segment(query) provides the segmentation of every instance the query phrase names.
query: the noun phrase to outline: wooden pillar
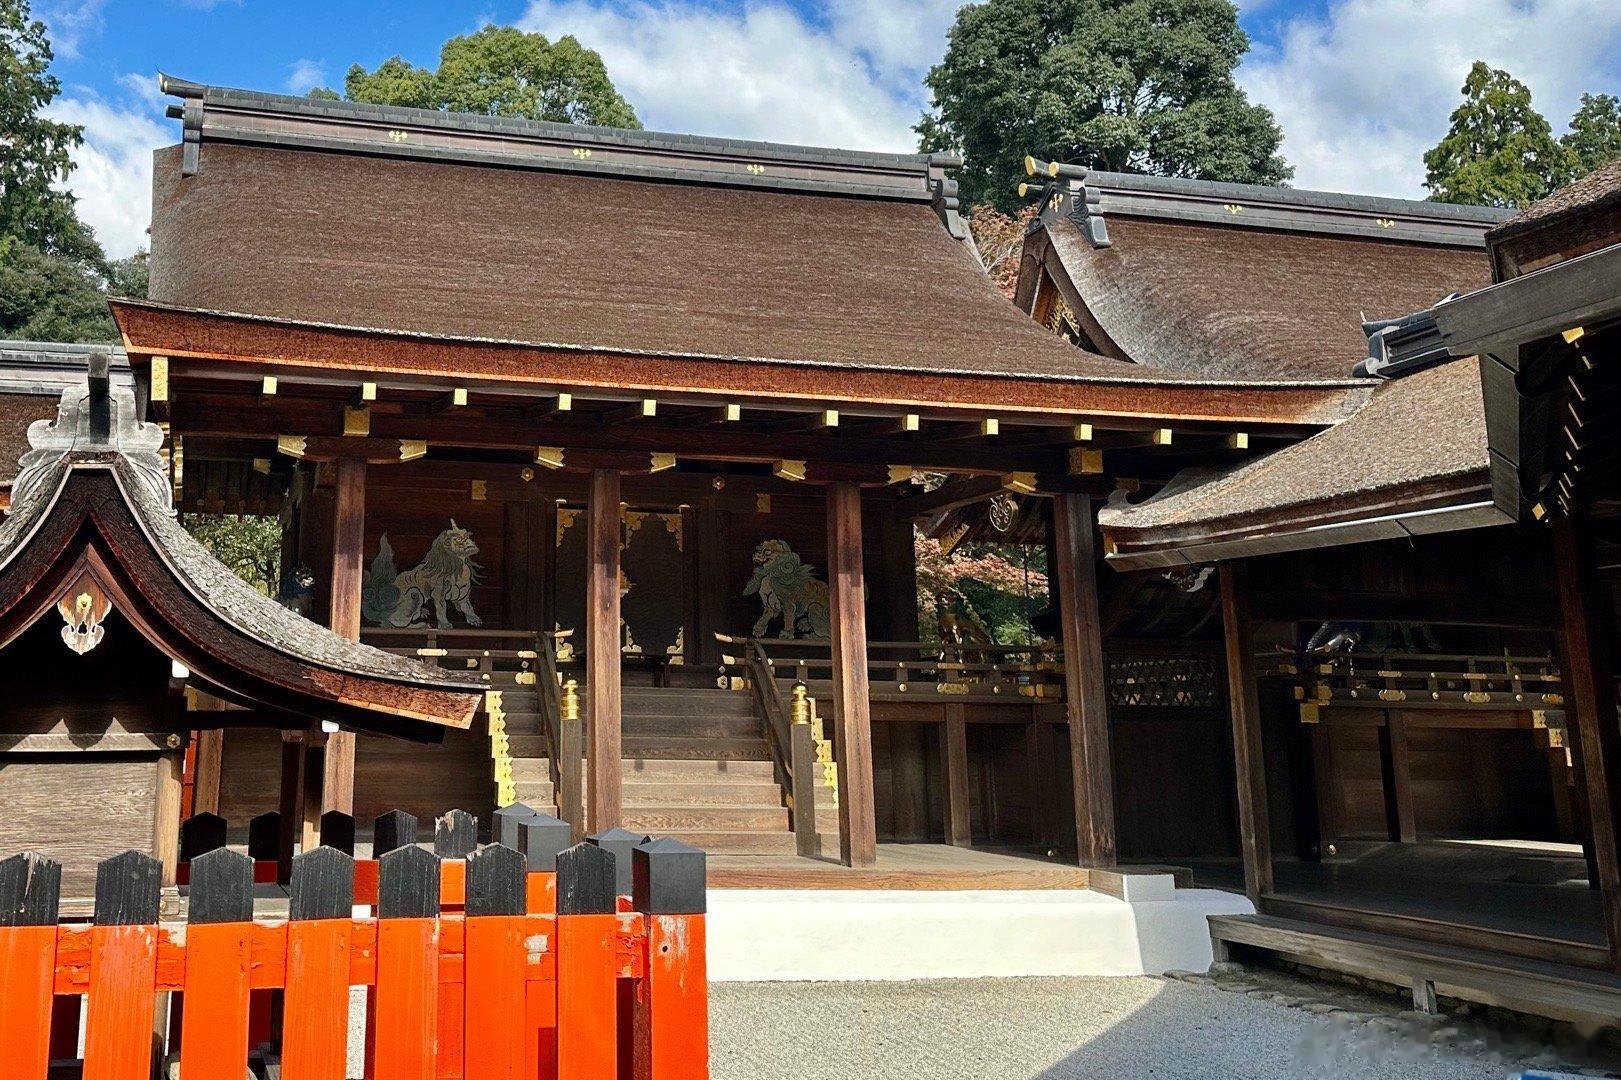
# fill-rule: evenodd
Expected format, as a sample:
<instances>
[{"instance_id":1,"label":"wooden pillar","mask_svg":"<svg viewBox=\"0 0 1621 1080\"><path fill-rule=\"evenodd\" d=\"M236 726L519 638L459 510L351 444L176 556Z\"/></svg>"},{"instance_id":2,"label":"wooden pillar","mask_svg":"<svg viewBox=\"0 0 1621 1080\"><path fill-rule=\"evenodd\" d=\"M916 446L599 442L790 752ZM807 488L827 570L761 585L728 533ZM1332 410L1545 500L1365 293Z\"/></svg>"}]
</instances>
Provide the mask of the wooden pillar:
<instances>
[{"instance_id":1,"label":"wooden pillar","mask_svg":"<svg viewBox=\"0 0 1621 1080\"><path fill-rule=\"evenodd\" d=\"M305 778L306 758L302 732L283 731L282 735L280 783L278 803L279 827L277 858L278 862L278 882L289 883L293 858L301 839L305 814L306 785Z\"/></svg>"},{"instance_id":2,"label":"wooden pillar","mask_svg":"<svg viewBox=\"0 0 1621 1080\"><path fill-rule=\"evenodd\" d=\"M354 641L360 636L365 510L366 464L364 460L346 457L337 460L329 625L334 631ZM326 741L322 766L321 812L336 811L352 815L354 797L355 736L352 732L332 732Z\"/></svg>"},{"instance_id":3,"label":"wooden pillar","mask_svg":"<svg viewBox=\"0 0 1621 1080\"><path fill-rule=\"evenodd\" d=\"M1240 835L1247 897L1258 906L1261 896L1273 892L1273 868L1268 805L1257 686L1254 669L1252 627L1247 605L1238 576L1240 572L1231 562L1220 566L1221 595L1238 796Z\"/></svg>"},{"instance_id":4,"label":"wooden pillar","mask_svg":"<svg viewBox=\"0 0 1621 1080\"><path fill-rule=\"evenodd\" d=\"M1621 726L1618 722L1613 627L1609 588L1598 573L1586 521L1561 517L1553 525L1564 632L1567 717L1573 716L1592 833L1592 861L1597 868L1611 968L1621 970L1621 864L1616 846L1621 829L1617 816L1621 803L1616 787L1621 780Z\"/></svg>"},{"instance_id":5,"label":"wooden pillar","mask_svg":"<svg viewBox=\"0 0 1621 1080\"><path fill-rule=\"evenodd\" d=\"M1078 860L1083 866L1111 866L1117 861L1105 665L1102 652L1092 500L1085 495L1061 494L1053 497L1054 555L1049 571L1059 593L1062 643L1065 663L1066 712L1070 734L1075 816L1077 828Z\"/></svg>"},{"instance_id":6,"label":"wooden pillar","mask_svg":"<svg viewBox=\"0 0 1621 1080\"><path fill-rule=\"evenodd\" d=\"M194 771L195 778L192 809L194 814L207 813L218 814L223 755L224 730L220 728L202 730L198 732Z\"/></svg>"},{"instance_id":7,"label":"wooden pillar","mask_svg":"<svg viewBox=\"0 0 1621 1080\"><path fill-rule=\"evenodd\" d=\"M617 470L597 469L589 477L587 550L586 671L587 714L586 742L589 827L594 833L619 826L621 818L621 671L620 557L621 553L620 475Z\"/></svg>"},{"instance_id":8,"label":"wooden pillar","mask_svg":"<svg viewBox=\"0 0 1621 1080\"><path fill-rule=\"evenodd\" d=\"M176 881L183 792L183 752L160 754L155 766L155 798L153 828L153 855L162 865L162 884L173 885Z\"/></svg>"},{"instance_id":9,"label":"wooden pillar","mask_svg":"<svg viewBox=\"0 0 1621 1080\"><path fill-rule=\"evenodd\" d=\"M862 542L860 487L855 482L841 481L828 486L830 628L836 748L838 772L841 857L846 866L867 867L876 863L876 828Z\"/></svg>"},{"instance_id":10,"label":"wooden pillar","mask_svg":"<svg viewBox=\"0 0 1621 1080\"><path fill-rule=\"evenodd\" d=\"M1398 710L1387 710L1385 723L1379 732L1382 777L1386 804L1387 830L1390 841L1409 843L1416 841L1416 836L1405 720Z\"/></svg>"},{"instance_id":11,"label":"wooden pillar","mask_svg":"<svg viewBox=\"0 0 1621 1080\"><path fill-rule=\"evenodd\" d=\"M942 741L946 787L945 820L947 844L963 847L972 846L965 707L960 703L947 703L945 707L944 731Z\"/></svg>"}]
</instances>

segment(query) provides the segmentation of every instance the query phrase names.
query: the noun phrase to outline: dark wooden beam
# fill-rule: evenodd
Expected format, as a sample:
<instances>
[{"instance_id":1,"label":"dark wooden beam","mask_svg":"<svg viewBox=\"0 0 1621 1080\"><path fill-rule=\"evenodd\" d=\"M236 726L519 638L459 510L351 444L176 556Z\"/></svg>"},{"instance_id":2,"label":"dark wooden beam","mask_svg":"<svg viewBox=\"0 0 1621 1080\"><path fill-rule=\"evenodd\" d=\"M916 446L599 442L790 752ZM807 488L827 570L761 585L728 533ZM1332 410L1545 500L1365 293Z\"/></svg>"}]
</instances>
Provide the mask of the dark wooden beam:
<instances>
[{"instance_id":1,"label":"dark wooden beam","mask_svg":"<svg viewBox=\"0 0 1621 1080\"><path fill-rule=\"evenodd\" d=\"M1053 498L1054 550L1048 571L1055 576L1060 605L1061 635L1065 665L1066 712L1071 740L1071 758L1079 863L1093 867L1112 866L1116 861L1112 763L1110 754L1106 670L1102 650L1092 499L1083 495L1060 495Z\"/></svg>"},{"instance_id":2,"label":"dark wooden beam","mask_svg":"<svg viewBox=\"0 0 1621 1080\"><path fill-rule=\"evenodd\" d=\"M621 532L619 472L600 468L590 473L587 506L587 563L586 660L587 730L586 747L589 800L588 827L593 833L617 827L621 819L621 693L620 549Z\"/></svg>"},{"instance_id":3,"label":"dark wooden beam","mask_svg":"<svg viewBox=\"0 0 1621 1080\"><path fill-rule=\"evenodd\" d=\"M1553 524L1558 583L1564 620L1564 675L1568 708L1576 722L1576 749L1581 761L1592 840L1592 861L1597 871L1611 969L1621 970L1621 855L1616 848L1621 836L1621 731L1617 721L1616 657L1610 585L1598 573L1588 521L1584 518L1560 517Z\"/></svg>"},{"instance_id":4,"label":"dark wooden beam","mask_svg":"<svg viewBox=\"0 0 1621 1080\"><path fill-rule=\"evenodd\" d=\"M841 859L849 867L871 867L876 863L876 827L862 541L860 486L850 482L838 482L827 488L829 587L832 673L838 775Z\"/></svg>"},{"instance_id":5,"label":"dark wooden beam","mask_svg":"<svg viewBox=\"0 0 1621 1080\"><path fill-rule=\"evenodd\" d=\"M329 625L336 632L352 640L360 637L364 549L366 462L353 458L343 458L337 463ZM351 732L340 731L329 734L323 760L321 814L335 810L347 814L353 814L354 789L355 735Z\"/></svg>"},{"instance_id":6,"label":"dark wooden beam","mask_svg":"<svg viewBox=\"0 0 1621 1080\"><path fill-rule=\"evenodd\" d=\"M658 402L651 398L644 398L639 401L607 410L600 415L600 421L603 426L611 426L626 423L650 420L657 416Z\"/></svg>"},{"instance_id":7,"label":"dark wooden beam","mask_svg":"<svg viewBox=\"0 0 1621 1080\"><path fill-rule=\"evenodd\" d=\"M1000 477L977 476L950 480L934 490L904 497L895 501L895 512L903 519L909 520L984 501L1003 491L1003 484Z\"/></svg>"},{"instance_id":8,"label":"dark wooden beam","mask_svg":"<svg viewBox=\"0 0 1621 1080\"><path fill-rule=\"evenodd\" d=\"M695 460L766 462L781 458L859 463L884 462L966 474L998 474L1018 470L1061 473L1066 469L1063 451L1040 448L1006 448L981 442L942 442L933 438L882 438L855 431L837 437L815 431L766 435L732 424L690 430L654 421L611 427L560 423L545 425L481 416L473 408L434 416L416 416L374 411L371 418L372 437L421 440L437 448L519 450L541 444L587 449L669 452ZM293 407L281 400L274 410L234 407L226 403L189 400L176 406L175 431L188 437L200 436L273 438L294 432L311 437L341 437L342 415L328 404L305 402Z\"/></svg>"},{"instance_id":9,"label":"dark wooden beam","mask_svg":"<svg viewBox=\"0 0 1621 1080\"><path fill-rule=\"evenodd\" d=\"M945 729L941 742L946 789L945 793L946 841L953 846L966 847L972 844L965 713L962 703L946 703L945 708Z\"/></svg>"},{"instance_id":10,"label":"dark wooden beam","mask_svg":"<svg viewBox=\"0 0 1621 1080\"><path fill-rule=\"evenodd\" d=\"M573 396L569 393L559 393L538 402L525 406L523 410L524 414L527 418L539 418L571 413L573 406Z\"/></svg>"},{"instance_id":11,"label":"dark wooden beam","mask_svg":"<svg viewBox=\"0 0 1621 1080\"><path fill-rule=\"evenodd\" d=\"M279 436L276 450L285 457L319 462L342 461L357 461L363 464L385 465L418 459L426 453L426 445L420 441L391 438L326 436Z\"/></svg>"},{"instance_id":12,"label":"dark wooden beam","mask_svg":"<svg viewBox=\"0 0 1621 1080\"><path fill-rule=\"evenodd\" d=\"M676 426L682 429L691 429L738 422L742 420L742 408L740 404L732 403L703 408L695 412L684 415L677 419Z\"/></svg>"},{"instance_id":13,"label":"dark wooden beam","mask_svg":"<svg viewBox=\"0 0 1621 1080\"><path fill-rule=\"evenodd\" d=\"M1268 801L1258 693L1254 667L1253 623L1239 568L1229 561L1219 567L1228 677L1228 696L1232 723L1238 796L1240 836L1247 897L1258 907L1262 896L1273 892L1273 868Z\"/></svg>"},{"instance_id":14,"label":"dark wooden beam","mask_svg":"<svg viewBox=\"0 0 1621 1080\"><path fill-rule=\"evenodd\" d=\"M833 409L824 409L813 412L806 413L793 417L768 422L762 426L762 430L768 433L775 433L809 431L821 431L838 428L840 421L838 410Z\"/></svg>"}]
</instances>

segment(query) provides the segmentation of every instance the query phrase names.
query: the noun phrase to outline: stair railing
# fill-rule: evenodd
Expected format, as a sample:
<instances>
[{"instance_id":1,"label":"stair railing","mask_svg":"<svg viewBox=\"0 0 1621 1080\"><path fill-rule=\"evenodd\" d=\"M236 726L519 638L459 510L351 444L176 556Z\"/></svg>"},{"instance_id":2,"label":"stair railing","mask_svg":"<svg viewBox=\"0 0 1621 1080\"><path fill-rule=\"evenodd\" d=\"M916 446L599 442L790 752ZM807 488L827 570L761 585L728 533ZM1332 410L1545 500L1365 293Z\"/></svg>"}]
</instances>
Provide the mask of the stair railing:
<instances>
[{"instance_id":1,"label":"stair railing","mask_svg":"<svg viewBox=\"0 0 1621 1080\"><path fill-rule=\"evenodd\" d=\"M559 817L574 824L576 840L582 837L583 805L582 763L584 748L580 706L577 685L573 679L562 681L558 666L558 646L573 630L539 633L536 637L536 681L541 725L548 743L550 771Z\"/></svg>"},{"instance_id":2,"label":"stair railing","mask_svg":"<svg viewBox=\"0 0 1621 1080\"><path fill-rule=\"evenodd\" d=\"M820 840L816 823L815 789L816 769L816 748L803 686L796 685L792 712L772 671L772 662L757 641L746 641L743 659L757 712L763 719L763 726L774 764L777 781L787 790L791 822L799 855L806 856L820 854ZM736 641L717 634L724 644Z\"/></svg>"}]
</instances>

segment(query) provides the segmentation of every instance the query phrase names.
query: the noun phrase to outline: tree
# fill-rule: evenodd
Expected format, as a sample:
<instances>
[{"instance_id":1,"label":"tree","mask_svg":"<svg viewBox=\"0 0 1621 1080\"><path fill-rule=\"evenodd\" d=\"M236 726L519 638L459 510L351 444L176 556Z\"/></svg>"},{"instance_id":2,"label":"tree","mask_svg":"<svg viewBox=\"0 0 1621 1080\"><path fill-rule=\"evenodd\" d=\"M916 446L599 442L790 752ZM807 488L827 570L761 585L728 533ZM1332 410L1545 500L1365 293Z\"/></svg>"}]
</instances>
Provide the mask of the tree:
<instances>
[{"instance_id":1,"label":"tree","mask_svg":"<svg viewBox=\"0 0 1621 1080\"><path fill-rule=\"evenodd\" d=\"M180 524L217 559L243 580L268 596L276 596L280 582L282 527L278 518L246 515L185 514L180 517Z\"/></svg>"},{"instance_id":2,"label":"tree","mask_svg":"<svg viewBox=\"0 0 1621 1080\"><path fill-rule=\"evenodd\" d=\"M354 101L624 128L641 128L634 111L615 88L598 53L584 47L571 35L552 42L542 35L508 27L487 26L472 34L452 38L443 45L437 70L416 67L397 55L369 72L359 65L350 68L345 81L345 95ZM311 96L331 96L331 91L316 90Z\"/></svg>"},{"instance_id":3,"label":"tree","mask_svg":"<svg viewBox=\"0 0 1621 1080\"><path fill-rule=\"evenodd\" d=\"M1022 644L1034 639L1029 618L1046 606L1048 586L1044 551L1029 552L1015 545L968 543L947 552L940 540L914 533L920 627L925 640L936 639L941 614L950 613L968 617L985 627L997 644Z\"/></svg>"},{"instance_id":4,"label":"tree","mask_svg":"<svg viewBox=\"0 0 1621 1080\"><path fill-rule=\"evenodd\" d=\"M1493 68L1476 60L1462 86L1463 102L1451 115L1449 132L1424 156L1426 183L1433 201L1505 207L1523 207L1542 198L1573 177L1575 155L1553 138L1548 121L1533 107L1529 88L1505 71Z\"/></svg>"},{"instance_id":5,"label":"tree","mask_svg":"<svg viewBox=\"0 0 1621 1080\"><path fill-rule=\"evenodd\" d=\"M1012 215L1004 214L991 204L982 204L971 208L968 220L971 233L989 274L1003 295L1012 300L1016 294L1026 227L1039 208L1036 204L1027 205Z\"/></svg>"},{"instance_id":6,"label":"tree","mask_svg":"<svg viewBox=\"0 0 1621 1080\"><path fill-rule=\"evenodd\" d=\"M105 300L102 278L92 268L63 254L48 252L14 238L0 238L0 338L70 342L116 342L117 334Z\"/></svg>"},{"instance_id":7,"label":"tree","mask_svg":"<svg viewBox=\"0 0 1621 1080\"><path fill-rule=\"evenodd\" d=\"M59 187L73 167L70 154L83 140L80 126L50 121L41 112L60 92L60 82L47 71L54 57L43 23L32 18L28 0L0 0L0 142L6 149L0 156L0 241L13 238L49 254L59 254L99 267L103 256L89 229L77 219L73 196Z\"/></svg>"},{"instance_id":8,"label":"tree","mask_svg":"<svg viewBox=\"0 0 1621 1080\"><path fill-rule=\"evenodd\" d=\"M1293 173L1278 153L1282 134L1269 110L1249 102L1232 77L1249 44L1231 0L988 0L962 8L950 32L946 56L926 77L935 109L916 126L925 150L958 149L967 161L959 179L965 205L988 202L1011 214L1019 202L1015 189L1026 154L1102 170L1265 184L1281 183Z\"/></svg>"},{"instance_id":9,"label":"tree","mask_svg":"<svg viewBox=\"0 0 1621 1080\"><path fill-rule=\"evenodd\" d=\"M1621 156L1621 100L1613 95L1583 93L1579 106L1570 123L1570 130L1560 138L1561 145L1573 158L1573 164L1578 174L1583 175Z\"/></svg>"}]
</instances>

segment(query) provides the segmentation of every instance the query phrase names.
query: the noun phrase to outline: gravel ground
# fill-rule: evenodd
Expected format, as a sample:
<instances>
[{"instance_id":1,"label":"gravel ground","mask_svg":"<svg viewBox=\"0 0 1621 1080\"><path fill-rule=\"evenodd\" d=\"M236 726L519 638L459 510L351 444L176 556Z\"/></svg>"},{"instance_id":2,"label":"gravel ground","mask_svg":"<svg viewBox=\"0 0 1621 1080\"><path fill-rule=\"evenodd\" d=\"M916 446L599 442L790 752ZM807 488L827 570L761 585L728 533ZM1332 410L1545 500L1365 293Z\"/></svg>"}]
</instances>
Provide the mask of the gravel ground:
<instances>
[{"instance_id":1,"label":"gravel ground","mask_svg":"<svg viewBox=\"0 0 1621 1080\"><path fill-rule=\"evenodd\" d=\"M1340 997L1316 981L1296 980L1315 1000L1289 995L1289 978L1273 976L1264 988L1205 979L1119 978L1047 978L895 983L719 984L712 987L712 1069L714 1080L865 1080L869 1078L1004 1080L1121 1077L1168 1080L1333 1078L1337 1080L1400 1076L1407 1080L1501 1080L1525 1067L1591 1067L1591 1060L1563 1060L1541 1040L1465 1018L1427 1018L1404 1012L1397 998L1381 1004L1346 990Z\"/></svg>"}]
</instances>

